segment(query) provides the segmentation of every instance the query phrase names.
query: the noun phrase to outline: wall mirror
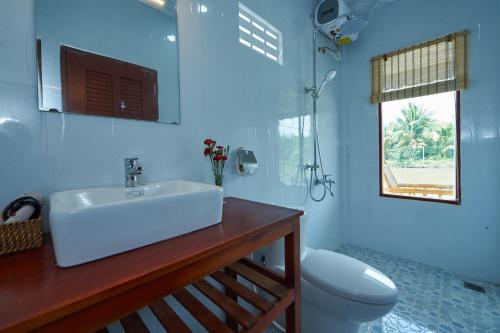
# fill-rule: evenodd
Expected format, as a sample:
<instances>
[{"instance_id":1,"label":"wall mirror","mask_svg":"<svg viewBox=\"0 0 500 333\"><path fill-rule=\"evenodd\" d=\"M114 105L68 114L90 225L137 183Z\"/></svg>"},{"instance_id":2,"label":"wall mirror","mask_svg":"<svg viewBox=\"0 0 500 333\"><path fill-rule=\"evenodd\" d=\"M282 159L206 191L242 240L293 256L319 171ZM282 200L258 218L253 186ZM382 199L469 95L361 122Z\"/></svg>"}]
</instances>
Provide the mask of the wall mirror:
<instances>
[{"instance_id":1,"label":"wall mirror","mask_svg":"<svg viewBox=\"0 0 500 333\"><path fill-rule=\"evenodd\" d=\"M37 56L38 95L39 110L154 121L180 125L179 59L178 54L178 26L175 0L35 0Z\"/></svg>"}]
</instances>

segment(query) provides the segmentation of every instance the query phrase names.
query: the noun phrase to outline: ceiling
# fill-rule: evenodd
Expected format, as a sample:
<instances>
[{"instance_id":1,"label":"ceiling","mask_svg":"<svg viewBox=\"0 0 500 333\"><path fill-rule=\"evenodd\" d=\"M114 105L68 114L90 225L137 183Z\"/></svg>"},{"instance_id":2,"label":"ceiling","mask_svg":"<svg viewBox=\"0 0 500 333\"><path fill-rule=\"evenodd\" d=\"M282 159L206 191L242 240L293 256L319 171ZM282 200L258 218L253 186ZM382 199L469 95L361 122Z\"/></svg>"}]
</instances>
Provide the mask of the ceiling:
<instances>
[{"instance_id":1,"label":"ceiling","mask_svg":"<svg viewBox=\"0 0 500 333\"><path fill-rule=\"evenodd\" d=\"M176 17L176 0L138 0L138 1L163 13L167 15L172 17Z\"/></svg>"},{"instance_id":2,"label":"ceiling","mask_svg":"<svg viewBox=\"0 0 500 333\"><path fill-rule=\"evenodd\" d=\"M358 16L366 16L373 11L388 5L398 0L344 0L353 13Z\"/></svg>"}]
</instances>

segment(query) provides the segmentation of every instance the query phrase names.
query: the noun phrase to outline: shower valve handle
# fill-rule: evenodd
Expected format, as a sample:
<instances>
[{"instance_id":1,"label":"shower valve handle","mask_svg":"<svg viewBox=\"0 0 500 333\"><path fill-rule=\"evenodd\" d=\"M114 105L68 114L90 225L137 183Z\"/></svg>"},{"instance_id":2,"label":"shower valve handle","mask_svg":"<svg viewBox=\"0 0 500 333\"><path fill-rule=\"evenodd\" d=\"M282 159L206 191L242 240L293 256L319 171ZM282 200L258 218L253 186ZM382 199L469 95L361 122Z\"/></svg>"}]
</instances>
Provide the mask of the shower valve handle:
<instances>
[{"instance_id":1,"label":"shower valve handle","mask_svg":"<svg viewBox=\"0 0 500 333\"><path fill-rule=\"evenodd\" d=\"M326 174L323 176L324 180L323 178L324 183L332 185L332 184L334 185L336 184L335 180L332 179L333 175L327 174Z\"/></svg>"},{"instance_id":2,"label":"shower valve handle","mask_svg":"<svg viewBox=\"0 0 500 333\"><path fill-rule=\"evenodd\" d=\"M319 169L319 165L317 164L311 164L307 163L305 167L307 171L308 170L315 170Z\"/></svg>"}]
</instances>

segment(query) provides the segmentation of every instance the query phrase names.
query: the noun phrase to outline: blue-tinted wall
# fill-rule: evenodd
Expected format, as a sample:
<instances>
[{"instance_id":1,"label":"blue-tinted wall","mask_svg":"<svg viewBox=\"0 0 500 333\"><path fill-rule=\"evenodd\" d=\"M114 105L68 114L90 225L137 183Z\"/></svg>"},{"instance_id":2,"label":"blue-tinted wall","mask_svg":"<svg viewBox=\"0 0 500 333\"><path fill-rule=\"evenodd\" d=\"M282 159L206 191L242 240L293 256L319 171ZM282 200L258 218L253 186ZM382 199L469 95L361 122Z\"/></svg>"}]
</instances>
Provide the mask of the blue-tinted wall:
<instances>
[{"instance_id":1,"label":"blue-tinted wall","mask_svg":"<svg viewBox=\"0 0 500 333\"><path fill-rule=\"evenodd\" d=\"M0 206L26 191L41 191L46 195L55 191L96 186L119 185L123 184L123 157L138 156L144 164L146 181L181 179L212 182L209 163L202 155L203 138L213 137L223 144L229 144L234 148L242 146L255 151L260 167L256 175L243 177L236 175L233 159L229 163L225 178L225 194L288 206L304 206L315 213L310 214L312 245L334 249L341 242L339 197L315 205L306 200L305 180L299 165L312 160L311 137L304 134L299 141L298 117L307 117L311 112L311 100L304 94L304 86L312 81L312 26L309 18L312 2L299 0L248 0L243 3L283 32L284 60L283 67L238 43L238 2L233 0L208 1L202 0L179 0L179 27L181 110L182 124L178 126L110 118L38 112L36 97L33 0L5 0L0 3L0 150L3 156L0 165ZM336 81L325 90L321 103L320 126L326 170L339 179L339 161L338 100L332 97L338 93L339 85ZM323 57L320 61L319 75L338 64L334 59Z\"/></svg>"},{"instance_id":2,"label":"blue-tinted wall","mask_svg":"<svg viewBox=\"0 0 500 333\"><path fill-rule=\"evenodd\" d=\"M310 136L303 135L304 142L289 140L290 136L297 136L296 118L311 114L311 102L303 93L304 84L311 84L311 27L308 16L313 4L299 0L249 0L244 3L284 33L284 66L279 65L238 44L238 5L234 0L206 1L180 1L179 16L182 126L177 126L97 117L40 113L37 108L34 62L34 23L33 0L5 0L0 3L0 145L2 151L0 207L22 192L37 190L46 194L63 189L122 184L123 158L136 155L144 161L147 180L184 179L211 182L209 166L201 155L201 141L211 135L223 143L255 150L260 166L257 176L241 177L228 169L225 181L226 194L289 206L306 206L309 211L312 246L332 249L344 241L354 243L473 276L500 282L500 267L497 256L500 252L500 179L497 171L500 165L500 124L499 63L497 59L500 42L498 19L499 3L493 0L401 0L370 15L368 27L357 42L345 48L343 63L320 56L319 78L331 67L338 69L338 76L322 95L319 111L320 137L327 170L338 180L337 197L316 205L305 199L305 186L297 165L312 159ZM462 93L462 206L455 206L382 198L378 196L377 108L367 103L370 92L369 57L464 28L471 29L471 87ZM209 9L205 14L198 10L202 3ZM289 154L290 145L295 153Z\"/></svg>"},{"instance_id":3,"label":"blue-tinted wall","mask_svg":"<svg viewBox=\"0 0 500 333\"><path fill-rule=\"evenodd\" d=\"M472 276L500 282L500 172L500 63L497 58L500 51L500 2L493 0L439 0L400 0L382 10L373 12L368 18L370 24L357 43L346 49L345 60L342 64L342 135L346 149L343 156L344 177L349 185L344 188L347 202L344 217L349 242ZM461 106L462 204L458 206L378 197L378 139L377 107L368 103L370 92L370 57L463 29L470 29L470 87L461 94Z\"/></svg>"}]
</instances>

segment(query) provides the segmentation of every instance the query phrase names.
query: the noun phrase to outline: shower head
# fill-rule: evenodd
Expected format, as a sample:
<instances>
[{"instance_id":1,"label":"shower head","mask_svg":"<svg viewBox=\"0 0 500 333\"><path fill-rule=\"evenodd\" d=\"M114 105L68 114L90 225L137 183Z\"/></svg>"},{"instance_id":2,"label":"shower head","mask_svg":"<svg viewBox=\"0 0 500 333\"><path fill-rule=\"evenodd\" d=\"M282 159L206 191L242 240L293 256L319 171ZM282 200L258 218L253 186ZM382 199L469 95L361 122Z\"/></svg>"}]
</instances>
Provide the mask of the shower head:
<instances>
[{"instance_id":1,"label":"shower head","mask_svg":"<svg viewBox=\"0 0 500 333\"><path fill-rule=\"evenodd\" d=\"M329 70L331 71L327 72L323 81L323 82L318 90L317 90L316 95L318 98L326 84L330 81L333 80L336 75L336 71L334 70Z\"/></svg>"},{"instance_id":2,"label":"shower head","mask_svg":"<svg viewBox=\"0 0 500 333\"><path fill-rule=\"evenodd\" d=\"M325 76L325 77L324 81L328 82L332 80L336 75L336 71L334 70L330 70Z\"/></svg>"}]
</instances>

